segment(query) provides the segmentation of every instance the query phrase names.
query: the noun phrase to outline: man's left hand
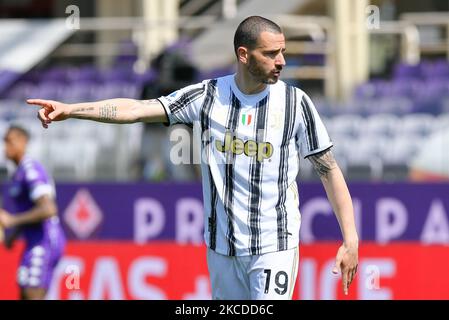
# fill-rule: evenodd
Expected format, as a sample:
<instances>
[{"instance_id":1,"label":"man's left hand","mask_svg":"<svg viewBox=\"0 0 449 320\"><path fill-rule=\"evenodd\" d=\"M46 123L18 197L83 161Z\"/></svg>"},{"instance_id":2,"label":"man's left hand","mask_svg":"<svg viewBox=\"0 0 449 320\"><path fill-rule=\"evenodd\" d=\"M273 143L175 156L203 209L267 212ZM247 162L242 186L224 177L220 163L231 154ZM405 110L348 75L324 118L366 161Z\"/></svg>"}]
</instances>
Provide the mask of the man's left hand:
<instances>
[{"instance_id":1,"label":"man's left hand","mask_svg":"<svg viewBox=\"0 0 449 320\"><path fill-rule=\"evenodd\" d=\"M349 287L355 277L357 271L358 263L358 244L342 244L339 249L336 256L336 262L334 267L332 271L335 275L341 272L342 276L342 281L344 294L348 296Z\"/></svg>"}]
</instances>

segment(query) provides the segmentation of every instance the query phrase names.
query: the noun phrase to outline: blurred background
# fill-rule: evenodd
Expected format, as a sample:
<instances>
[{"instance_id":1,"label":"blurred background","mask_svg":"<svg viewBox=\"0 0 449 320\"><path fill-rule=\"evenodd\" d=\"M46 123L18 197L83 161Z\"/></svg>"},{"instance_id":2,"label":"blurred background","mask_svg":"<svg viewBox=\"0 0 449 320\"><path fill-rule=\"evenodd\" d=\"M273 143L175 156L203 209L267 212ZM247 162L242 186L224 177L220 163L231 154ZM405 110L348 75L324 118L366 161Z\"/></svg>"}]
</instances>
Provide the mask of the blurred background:
<instances>
[{"instance_id":1,"label":"blurred background","mask_svg":"<svg viewBox=\"0 0 449 320\"><path fill-rule=\"evenodd\" d=\"M25 105L26 98L43 98L72 103L122 97L151 100L192 83L234 72L233 36L238 23L247 16L260 14L282 25L287 40L286 65L281 79L299 87L310 95L324 122L335 145L333 151L349 184L355 207L357 224L361 240L359 273L348 298L341 295L340 280L330 272L341 238L336 220L318 178L307 160L302 160L299 180L302 220L299 277L294 297L300 299L449 299L449 278L445 276L449 263L449 56L449 0L359 0L70 0L0 0L0 136L12 122L21 124L31 132L30 155L43 163L56 181L59 211L70 242L64 259L59 265L48 299L209 299L210 292L202 234L202 198L199 171L193 164L174 165L170 160L172 128L154 124L114 125L75 120L55 123L45 131L36 118L36 109ZM0 299L16 299L15 271L22 246L20 242L12 251L0 250ZM5 194L8 176L14 169L1 152L0 157L0 175ZM76 289L66 281L74 265L80 281Z\"/></svg>"}]
</instances>

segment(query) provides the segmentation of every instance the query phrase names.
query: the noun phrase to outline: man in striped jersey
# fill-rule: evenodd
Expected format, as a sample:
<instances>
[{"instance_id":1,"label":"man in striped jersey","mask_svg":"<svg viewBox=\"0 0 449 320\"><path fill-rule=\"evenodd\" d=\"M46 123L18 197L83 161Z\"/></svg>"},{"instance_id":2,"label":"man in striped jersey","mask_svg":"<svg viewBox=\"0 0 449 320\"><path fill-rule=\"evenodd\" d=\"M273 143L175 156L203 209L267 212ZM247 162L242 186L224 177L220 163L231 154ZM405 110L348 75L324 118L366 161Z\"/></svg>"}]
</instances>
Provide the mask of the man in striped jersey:
<instances>
[{"instance_id":1,"label":"man in striped jersey","mask_svg":"<svg viewBox=\"0 0 449 320\"><path fill-rule=\"evenodd\" d=\"M345 295L356 273L358 261L358 237L355 226L352 203L344 178L331 152L332 143L310 98L303 91L278 80L284 64L285 39L280 27L270 20L254 15L240 23L235 34L234 43L237 65L236 74L210 80L178 90L170 95L155 100L139 101L128 99L114 99L90 103L68 104L45 100L29 100L27 103L41 105L39 116L45 128L53 121L75 118L115 123L130 123L138 121L188 124L201 132L203 194L205 214L205 240L208 247L207 259L214 299L291 299L298 268L298 251L300 220L298 193L296 183L300 157L307 158L312 162L321 179L341 227L343 242L337 253L334 273L341 272Z\"/></svg>"}]
</instances>

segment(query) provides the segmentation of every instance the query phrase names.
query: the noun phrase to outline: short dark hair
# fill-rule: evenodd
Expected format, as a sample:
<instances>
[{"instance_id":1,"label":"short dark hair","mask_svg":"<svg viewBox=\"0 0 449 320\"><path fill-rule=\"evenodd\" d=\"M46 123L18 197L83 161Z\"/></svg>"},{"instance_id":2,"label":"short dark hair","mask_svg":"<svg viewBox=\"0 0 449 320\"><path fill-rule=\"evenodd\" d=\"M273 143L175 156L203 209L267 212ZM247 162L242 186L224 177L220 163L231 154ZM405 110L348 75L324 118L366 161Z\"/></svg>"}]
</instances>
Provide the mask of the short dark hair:
<instances>
[{"instance_id":1,"label":"short dark hair","mask_svg":"<svg viewBox=\"0 0 449 320\"><path fill-rule=\"evenodd\" d=\"M27 130L21 126L16 124L12 124L14 125L10 125L7 131L8 132L15 131L17 132L26 138L26 140L28 140L30 139L30 135L28 131L29 130Z\"/></svg>"},{"instance_id":2,"label":"short dark hair","mask_svg":"<svg viewBox=\"0 0 449 320\"><path fill-rule=\"evenodd\" d=\"M250 16L243 20L238 26L234 36L234 46L235 54L238 55L237 51L240 46L246 47L253 50L256 46L259 35L263 32L266 31L278 34L283 32L280 26L274 22L270 20L260 16Z\"/></svg>"}]
</instances>

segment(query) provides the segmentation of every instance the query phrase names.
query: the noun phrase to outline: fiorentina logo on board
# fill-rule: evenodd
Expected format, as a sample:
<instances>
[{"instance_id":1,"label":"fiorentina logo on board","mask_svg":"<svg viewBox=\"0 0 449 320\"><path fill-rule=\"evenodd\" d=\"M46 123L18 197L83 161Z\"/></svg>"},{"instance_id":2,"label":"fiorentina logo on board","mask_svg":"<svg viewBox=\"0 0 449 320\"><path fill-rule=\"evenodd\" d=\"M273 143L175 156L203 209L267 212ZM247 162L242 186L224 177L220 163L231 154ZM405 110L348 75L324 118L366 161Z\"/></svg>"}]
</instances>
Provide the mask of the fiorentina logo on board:
<instances>
[{"instance_id":1,"label":"fiorentina logo on board","mask_svg":"<svg viewBox=\"0 0 449 320\"><path fill-rule=\"evenodd\" d=\"M103 214L97 205L94 199L87 189L79 189L65 211L63 216L65 222L79 239L85 239L92 235L96 228L99 226L103 219Z\"/></svg>"}]
</instances>

